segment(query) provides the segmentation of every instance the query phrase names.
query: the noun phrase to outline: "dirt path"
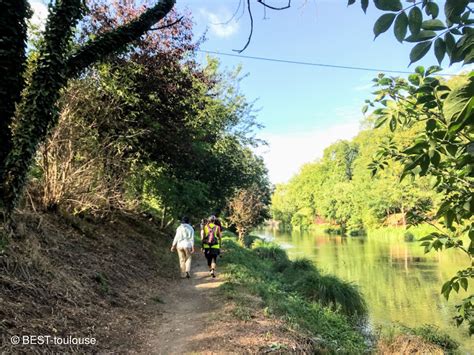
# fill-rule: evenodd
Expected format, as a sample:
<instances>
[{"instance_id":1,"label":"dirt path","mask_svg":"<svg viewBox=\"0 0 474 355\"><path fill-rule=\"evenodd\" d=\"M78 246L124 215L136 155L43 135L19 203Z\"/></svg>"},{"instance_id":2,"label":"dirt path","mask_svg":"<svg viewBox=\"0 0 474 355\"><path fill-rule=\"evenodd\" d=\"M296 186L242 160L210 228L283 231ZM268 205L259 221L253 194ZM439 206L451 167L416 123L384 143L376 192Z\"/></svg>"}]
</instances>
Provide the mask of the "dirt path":
<instances>
[{"instance_id":1,"label":"dirt path","mask_svg":"<svg viewBox=\"0 0 474 355\"><path fill-rule=\"evenodd\" d=\"M161 318L154 321L150 328L151 332L145 342L143 350L148 353L159 354L175 354L191 352L207 352L212 350L210 346L206 349L201 347L212 319L218 310L215 296L217 289L223 282L219 275L215 278L210 277L207 266L203 255L197 252L193 256L192 275L191 279L183 279L170 283L163 300L164 304L162 305L163 313Z\"/></svg>"}]
</instances>

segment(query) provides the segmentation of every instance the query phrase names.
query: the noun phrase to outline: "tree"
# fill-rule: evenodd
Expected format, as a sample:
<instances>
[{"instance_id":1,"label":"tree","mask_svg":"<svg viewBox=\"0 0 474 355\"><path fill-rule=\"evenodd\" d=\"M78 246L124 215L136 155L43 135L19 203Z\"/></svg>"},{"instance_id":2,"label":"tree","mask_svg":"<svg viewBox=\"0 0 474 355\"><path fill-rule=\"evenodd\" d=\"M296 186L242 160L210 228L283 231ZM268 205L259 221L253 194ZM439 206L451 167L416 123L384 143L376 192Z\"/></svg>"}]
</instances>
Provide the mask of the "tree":
<instances>
[{"instance_id":1,"label":"tree","mask_svg":"<svg viewBox=\"0 0 474 355\"><path fill-rule=\"evenodd\" d=\"M229 202L228 206L229 212L229 221L236 227L240 243L244 244L244 238L247 233L261 223L268 215L267 207L268 203L268 196L265 191L263 191L257 186L255 185L248 188L238 190Z\"/></svg>"},{"instance_id":2,"label":"tree","mask_svg":"<svg viewBox=\"0 0 474 355\"><path fill-rule=\"evenodd\" d=\"M474 184L474 173L472 169L474 158L472 153L474 109L474 76L473 72L459 83L451 84L433 76L440 68L434 67L426 69L418 67L415 74L411 75L408 81L398 78L379 77L377 83L379 87L377 98L369 104L378 107L373 111L377 117L376 126L387 124L394 130L423 123L425 127L410 146L401 150L389 140L381 148L371 166L374 174L388 166L387 158L393 159L401 163L403 167L401 179L411 176L416 177L430 176L434 178L433 188L443 197L435 215L435 222L442 219L441 224L432 224L439 230L422 238L425 251L455 248L465 252L470 265L444 284L442 290L443 295L448 298L452 290L457 292L462 288L467 291L468 280L474 278L474 269L472 265L474 258L474 225L472 221L474 206L472 191ZM474 334L474 297L470 296L457 306L459 311L456 321L459 325L466 319L469 323L470 332ZM432 223L427 217L414 211L408 217L410 225L425 222ZM463 236L469 237L469 246L464 246Z\"/></svg>"},{"instance_id":3,"label":"tree","mask_svg":"<svg viewBox=\"0 0 474 355\"><path fill-rule=\"evenodd\" d=\"M5 78L0 85L0 117L1 121L0 140L2 142L0 154L0 199L3 207L8 213L12 211L25 184L26 176L39 144L44 141L52 128L57 124L58 114L55 104L59 96L60 89L66 85L68 79L75 77L91 64L112 53L123 51L129 43L138 39L156 23L163 19L170 11L174 5L174 0L163 0L147 10L134 20L110 31L104 33L89 41L74 51L70 51L70 43L73 33L73 29L84 13L85 8L82 0L58 0L51 6L36 64L26 83L24 74L25 66L26 20L29 15L27 0L6 0L2 2L1 20L2 25L10 26L7 31L2 31L2 44L13 45L9 50L2 50L0 61L9 64L1 67ZM18 108L15 116L15 104ZM25 85L24 93L20 95Z\"/></svg>"},{"instance_id":4,"label":"tree","mask_svg":"<svg viewBox=\"0 0 474 355\"><path fill-rule=\"evenodd\" d=\"M474 11L471 7L471 0L444 0L444 10L445 20L441 20L439 5L433 0L405 1L409 4L404 7L400 0L373 0L374 4L377 9L387 12L375 22L373 30L375 37L387 31L393 26L394 35L399 42L416 43L410 52L410 64L420 60L433 48L440 66L447 54L451 64L458 62L466 64L474 63L474 48L472 44L474 33L472 27L474 20L472 16ZM360 4L365 13L369 5L369 0L361 0ZM357 0L349 0L348 5L354 4Z\"/></svg>"}]
</instances>

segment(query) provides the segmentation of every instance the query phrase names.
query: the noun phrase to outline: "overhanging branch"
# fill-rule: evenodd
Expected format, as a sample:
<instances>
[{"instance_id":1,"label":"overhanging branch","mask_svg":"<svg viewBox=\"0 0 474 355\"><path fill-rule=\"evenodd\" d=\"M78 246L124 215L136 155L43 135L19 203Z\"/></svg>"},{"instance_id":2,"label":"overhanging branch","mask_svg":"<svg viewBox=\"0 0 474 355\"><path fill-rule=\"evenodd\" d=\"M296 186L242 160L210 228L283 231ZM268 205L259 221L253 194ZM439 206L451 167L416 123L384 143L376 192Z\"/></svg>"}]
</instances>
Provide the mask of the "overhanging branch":
<instances>
[{"instance_id":1,"label":"overhanging branch","mask_svg":"<svg viewBox=\"0 0 474 355\"><path fill-rule=\"evenodd\" d=\"M288 4L286 6L280 7L276 7L269 5L264 2L264 0L258 0L256 1L265 7L265 8L269 8L273 10L278 10L278 11L287 9L291 7L291 0L288 0Z\"/></svg>"},{"instance_id":2,"label":"overhanging branch","mask_svg":"<svg viewBox=\"0 0 474 355\"><path fill-rule=\"evenodd\" d=\"M94 40L87 43L69 58L67 62L67 77L76 77L82 70L106 56L113 53L119 52L130 43L137 40L151 28L156 23L163 19L171 10L175 4L175 0L160 0L156 5L142 14L136 19L128 23L99 36Z\"/></svg>"},{"instance_id":3,"label":"overhanging branch","mask_svg":"<svg viewBox=\"0 0 474 355\"><path fill-rule=\"evenodd\" d=\"M182 16L173 22L169 24L154 28L150 28L149 30L160 30L162 29L171 27L182 21L182 19L185 17L183 16Z\"/></svg>"}]
</instances>

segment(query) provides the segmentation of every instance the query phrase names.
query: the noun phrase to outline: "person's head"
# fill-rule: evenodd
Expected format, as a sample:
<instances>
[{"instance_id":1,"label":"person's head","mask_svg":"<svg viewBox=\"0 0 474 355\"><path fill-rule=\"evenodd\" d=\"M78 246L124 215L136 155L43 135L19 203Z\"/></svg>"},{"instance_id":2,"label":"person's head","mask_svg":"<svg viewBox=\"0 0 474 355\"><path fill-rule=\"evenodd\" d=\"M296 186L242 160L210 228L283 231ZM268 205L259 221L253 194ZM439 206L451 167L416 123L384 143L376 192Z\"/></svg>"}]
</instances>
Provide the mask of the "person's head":
<instances>
[{"instance_id":1,"label":"person's head","mask_svg":"<svg viewBox=\"0 0 474 355\"><path fill-rule=\"evenodd\" d=\"M208 221L211 223L215 223L217 219L216 216L212 215L208 218Z\"/></svg>"},{"instance_id":2,"label":"person's head","mask_svg":"<svg viewBox=\"0 0 474 355\"><path fill-rule=\"evenodd\" d=\"M188 224L189 224L190 220L189 221L189 217L185 216L183 216L181 220L181 223Z\"/></svg>"}]
</instances>

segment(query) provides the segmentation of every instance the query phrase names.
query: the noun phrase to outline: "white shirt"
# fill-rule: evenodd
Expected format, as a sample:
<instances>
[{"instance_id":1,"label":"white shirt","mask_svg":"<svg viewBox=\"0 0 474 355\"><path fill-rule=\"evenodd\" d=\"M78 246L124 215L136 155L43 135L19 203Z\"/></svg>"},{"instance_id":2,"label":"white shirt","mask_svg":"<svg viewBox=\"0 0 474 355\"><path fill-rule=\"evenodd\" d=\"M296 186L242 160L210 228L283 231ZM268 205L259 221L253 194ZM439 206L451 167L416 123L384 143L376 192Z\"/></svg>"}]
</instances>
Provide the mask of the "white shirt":
<instances>
[{"instance_id":1,"label":"white shirt","mask_svg":"<svg viewBox=\"0 0 474 355\"><path fill-rule=\"evenodd\" d=\"M175 237L174 238L172 246L175 247L175 246L179 249L188 249L193 247L194 245L194 230L191 225L183 223L177 228Z\"/></svg>"}]
</instances>

